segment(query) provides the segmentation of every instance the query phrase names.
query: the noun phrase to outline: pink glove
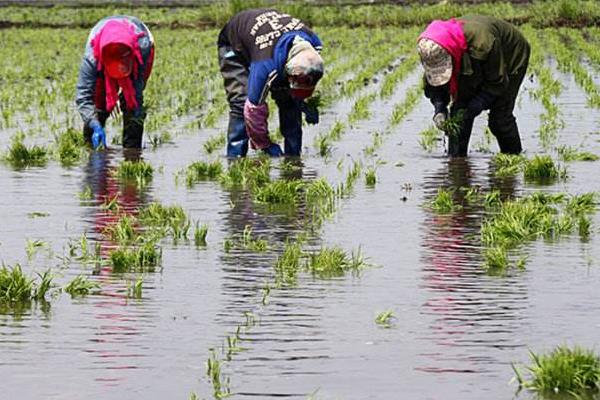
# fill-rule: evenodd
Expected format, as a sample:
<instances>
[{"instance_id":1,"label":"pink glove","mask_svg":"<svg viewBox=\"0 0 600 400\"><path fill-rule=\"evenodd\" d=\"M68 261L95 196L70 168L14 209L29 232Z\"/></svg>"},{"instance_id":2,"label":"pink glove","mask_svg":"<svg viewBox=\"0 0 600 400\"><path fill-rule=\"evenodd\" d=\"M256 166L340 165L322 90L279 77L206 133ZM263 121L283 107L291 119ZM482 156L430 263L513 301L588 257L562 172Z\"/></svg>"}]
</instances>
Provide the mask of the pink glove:
<instances>
[{"instance_id":1,"label":"pink glove","mask_svg":"<svg viewBox=\"0 0 600 400\"><path fill-rule=\"evenodd\" d=\"M264 149L269 147L272 143L269 138L268 129L268 109L267 104L255 105L246 99L244 106L244 118L246 127L246 131L249 138L252 149Z\"/></svg>"}]
</instances>

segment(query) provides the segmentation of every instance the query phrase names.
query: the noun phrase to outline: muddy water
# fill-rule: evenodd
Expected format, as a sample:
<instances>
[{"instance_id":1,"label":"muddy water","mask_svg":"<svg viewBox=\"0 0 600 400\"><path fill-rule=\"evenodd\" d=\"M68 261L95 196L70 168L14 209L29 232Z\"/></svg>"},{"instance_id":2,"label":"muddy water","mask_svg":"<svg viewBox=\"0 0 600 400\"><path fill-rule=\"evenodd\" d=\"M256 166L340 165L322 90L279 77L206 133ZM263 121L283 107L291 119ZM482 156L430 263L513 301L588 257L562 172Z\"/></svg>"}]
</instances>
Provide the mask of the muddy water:
<instances>
[{"instance_id":1,"label":"muddy water","mask_svg":"<svg viewBox=\"0 0 600 400\"><path fill-rule=\"evenodd\" d=\"M81 273L101 283L102 294L74 300L64 293L45 306L35 306L16 315L0 314L0 397L8 399L145 398L151 399L188 398L192 391L207 399L213 397L204 367L210 348L219 347L251 311L258 322L242 336L244 350L223 365L223 375L230 377L233 398L308 397L319 399L456 399L513 398L516 387L508 383L512 376L510 362L526 362L528 350L544 351L563 343L597 347L600 309L598 261L600 257L597 235L583 244L576 235L556 242L537 242L522 248L529 257L526 271L511 271L505 276L490 276L483 271L477 236L483 210L469 207L451 216L437 216L422 206L441 187L457 188L472 185L501 189L505 195L518 195L533 190L581 192L600 189L596 163L569 163L570 181L543 188L524 184L520 178L499 180L492 177L489 151L472 151L468 160L447 160L441 141L431 154L418 145L418 133L430 123L431 107L423 100L403 123L393 129L378 152L378 184L370 190L360 180L351 196L343 201L337 215L309 240L312 246L337 244L348 250L360 247L373 266L360 275L322 281L301 274L296 288L273 289L263 305L263 289L273 278L273 264L286 238L300 231L300 214L275 212L252 203L244 193L226 191L214 182L201 183L190 189L175 184L175 173L194 160L204 159L200 144L217 129L183 133L156 151L145 149L141 156L159 170L146 190L126 189L121 197L122 206L133 210L155 199L165 204L181 204L193 218L210 225L207 249L197 249L191 244L164 240L162 269L145 275L142 300L127 299L127 284L134 277L113 275L109 269L71 262L64 267L58 259L69 241L86 234L93 244L106 220L97 203L120 188L108 172L124 157L119 148L92 157L84 165L66 170L55 165L19 172L0 166L0 259L9 266L19 262L30 272L54 268L62 285ZM306 153L296 174L307 179L323 176L336 183L344 176L336 166L341 158L345 169L360 157L374 132L385 130L391 107L419 77L412 75L390 101L377 101L372 117L348 129L327 162L316 155L312 138L346 116L350 104L341 103L322 115L322 126L306 128ZM569 76L559 75L566 87L558 100L566 123L557 141L600 154L600 112L586 108L585 97ZM528 155L542 151L536 131L542 109L524 91L517 115ZM227 237L241 233L247 224L269 241L272 249L262 254L236 250L225 254L222 244ZM397 316L389 330L373 323L377 313L389 309ZM28 260L25 250L26 239L45 240L49 244ZM76 195L89 184L96 199L82 203ZM481 141L485 121L478 121L471 144ZM31 212L45 212L49 216L29 218ZM492 140L490 151L498 150Z\"/></svg>"}]
</instances>

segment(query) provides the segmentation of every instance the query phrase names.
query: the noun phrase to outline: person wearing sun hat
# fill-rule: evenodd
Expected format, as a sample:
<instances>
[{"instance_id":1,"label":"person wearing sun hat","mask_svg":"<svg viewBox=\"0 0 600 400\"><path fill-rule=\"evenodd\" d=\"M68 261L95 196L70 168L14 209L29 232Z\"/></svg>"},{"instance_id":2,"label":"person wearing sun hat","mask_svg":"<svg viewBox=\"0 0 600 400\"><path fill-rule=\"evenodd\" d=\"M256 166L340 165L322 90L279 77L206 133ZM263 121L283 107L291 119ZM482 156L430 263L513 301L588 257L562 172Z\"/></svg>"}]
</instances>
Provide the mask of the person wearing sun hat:
<instances>
[{"instance_id":1,"label":"person wearing sun hat","mask_svg":"<svg viewBox=\"0 0 600 400\"><path fill-rule=\"evenodd\" d=\"M230 19L220 32L217 42L219 64L230 108L227 138L227 157L242 157L246 155L249 147L262 151L272 156L289 155L296 156L300 154L302 145L302 113L306 114L306 122L311 123L318 123L318 110L308 106L304 100L313 95L316 85L324 73L323 61L319 53L322 46L320 39L301 20L272 9L250 9L237 14ZM267 96L269 91L279 110L279 126L284 139L284 151L269 139Z\"/></svg>"},{"instance_id":2,"label":"person wearing sun hat","mask_svg":"<svg viewBox=\"0 0 600 400\"><path fill-rule=\"evenodd\" d=\"M76 104L84 124L84 138L95 149L106 145L105 123L111 112L121 110L123 114L123 148L141 148L144 122L146 114L143 104L143 92L152 70L154 55L154 40L150 31L139 19L129 16L111 16L103 19L96 24L89 34L79 72L79 76L76 88Z\"/></svg>"},{"instance_id":3,"label":"person wearing sun hat","mask_svg":"<svg viewBox=\"0 0 600 400\"><path fill-rule=\"evenodd\" d=\"M446 21L436 20L431 23L419 37L417 44L417 48L425 74L425 94L434 106L434 124L448 134L448 155L466 157L474 119L485 110L489 110L488 127L497 140L502 153L518 154L523 151L516 119L513 113L518 92L527 71L530 53L530 46L526 39L512 24L493 17L483 16L466 16ZM451 104L450 115L458 124L458 128L450 128L448 123L448 104Z\"/></svg>"}]
</instances>

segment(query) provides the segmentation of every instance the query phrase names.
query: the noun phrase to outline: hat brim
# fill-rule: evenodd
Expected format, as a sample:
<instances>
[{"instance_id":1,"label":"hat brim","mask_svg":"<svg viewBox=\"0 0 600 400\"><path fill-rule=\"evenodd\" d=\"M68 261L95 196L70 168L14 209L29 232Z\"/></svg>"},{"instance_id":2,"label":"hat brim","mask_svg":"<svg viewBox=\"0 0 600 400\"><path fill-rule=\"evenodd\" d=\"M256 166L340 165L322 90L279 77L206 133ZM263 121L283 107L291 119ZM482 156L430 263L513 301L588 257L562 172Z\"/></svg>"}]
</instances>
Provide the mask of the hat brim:
<instances>
[{"instance_id":1,"label":"hat brim","mask_svg":"<svg viewBox=\"0 0 600 400\"><path fill-rule=\"evenodd\" d=\"M291 96L300 99L305 99L311 96L312 96L313 92L314 92L314 88L291 88L290 91Z\"/></svg>"}]
</instances>

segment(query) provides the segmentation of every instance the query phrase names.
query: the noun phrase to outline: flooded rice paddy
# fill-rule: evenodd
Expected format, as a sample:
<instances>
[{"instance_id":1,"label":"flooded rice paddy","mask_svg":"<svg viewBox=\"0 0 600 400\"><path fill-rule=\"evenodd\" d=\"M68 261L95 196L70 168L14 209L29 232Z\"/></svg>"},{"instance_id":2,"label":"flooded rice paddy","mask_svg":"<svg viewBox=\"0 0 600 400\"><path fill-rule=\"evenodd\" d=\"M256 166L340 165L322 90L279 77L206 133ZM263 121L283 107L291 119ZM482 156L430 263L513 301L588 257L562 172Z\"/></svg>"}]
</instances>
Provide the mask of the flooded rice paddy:
<instances>
[{"instance_id":1,"label":"flooded rice paddy","mask_svg":"<svg viewBox=\"0 0 600 400\"><path fill-rule=\"evenodd\" d=\"M0 308L0 397L8 399L144 398L149 399L214 398L215 387L206 372L206 362L214 355L220 362L220 380L234 398L353 399L531 399L531 393L516 391L511 363L528 364L528 351L546 351L560 344L576 344L597 349L600 318L598 215L593 215L590 241L582 241L576 233L554 240L535 240L515 250L527 258L526 268L491 273L484 266L479 232L486 209L474 204L448 214L436 214L427 205L441 187L453 189L476 187L485 192L498 188L504 197L520 197L535 191L578 193L600 191L597 162L568 162L568 180L544 186L524 182L522 175L500 178L494 175L491 159L497 148L494 138L488 146L484 135L485 117L477 119L468 159L447 159L440 134L429 152L421 146L419 133L431 124L432 107L422 96L398 124L389 126L391 111L420 80L418 68L397 85L390 98L374 98L369 116L349 125L324 158L313 143L338 121L347 121L356 98L340 98L322 112L320 125L305 127L304 155L289 168L280 160L273 161L271 177L312 181L322 176L334 184L342 181L355 160L376 168L376 185L366 186L362 172L351 191L340 199L333 215L308 233L305 245L309 250L335 245L349 251L359 249L371 265L356 273L325 279L300 271L295 285L276 285L274 266L287 240L306 232L304 221L309 211L301 205L284 211L254 201L246 190L229 188L209 180L187 187L176 175L194 161L219 158L226 167L222 146L212 158L201 149L208 138L225 130L224 114L213 128L184 128L162 147L124 154L118 144L69 169L50 161L46 167L14 170L4 163L0 167L0 261L10 266L20 263L26 272L53 270L61 287L80 274L98 283L101 289L90 295L73 299L64 292L20 310ZM154 201L182 206L191 219L208 225L207 246L195 246L193 239L175 242L170 236L161 241L162 259L155 272L115 274L109 262L85 263L63 257L85 234L91 249L98 243L102 260L106 260L111 244L102 233L113 217L100 204L118 194L119 207L133 213ZM564 121L554 144L578 147L600 155L600 110L587 106L586 95L570 74L559 71L554 60L545 62L564 89L555 100ZM538 133L543 106L529 94L539 86L535 79L525 81L516 112L527 157L545 152ZM154 178L146 186L124 185L111 173L122 160L140 158L154 166ZM269 244L263 253L242 247L224 248L224 243L243 234L247 225ZM389 309L394 313L388 327L375 323L376 315ZM382 132L382 143L373 151L366 151L376 132ZM130 296L131 285L142 277L142 296ZM364 87L359 94L379 91L379 80ZM44 242L28 255L26 243L36 240ZM240 337L230 352L227 338ZM598 85L598 70L586 65ZM90 187L91 200L78 197ZM3 151L10 140L2 134ZM119 135L114 124L108 135Z\"/></svg>"}]
</instances>

